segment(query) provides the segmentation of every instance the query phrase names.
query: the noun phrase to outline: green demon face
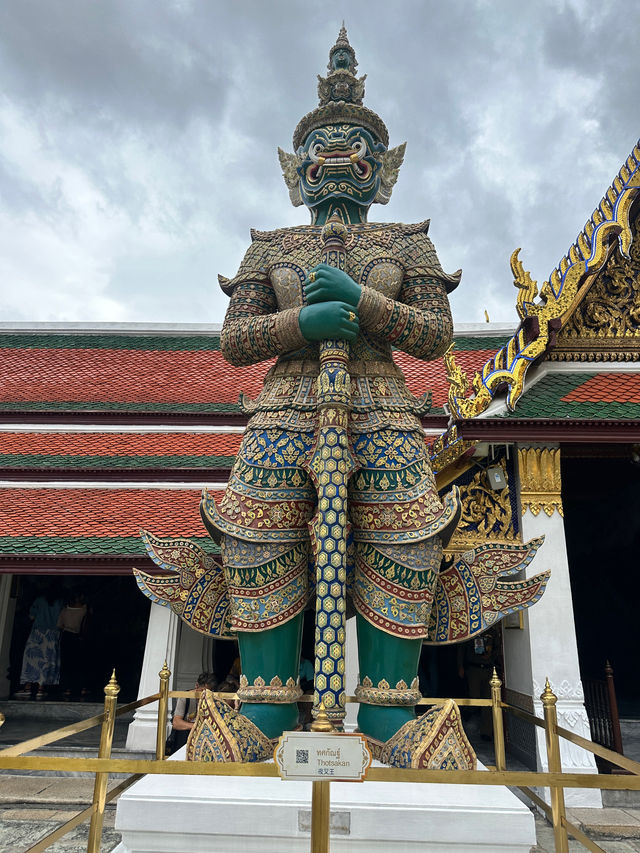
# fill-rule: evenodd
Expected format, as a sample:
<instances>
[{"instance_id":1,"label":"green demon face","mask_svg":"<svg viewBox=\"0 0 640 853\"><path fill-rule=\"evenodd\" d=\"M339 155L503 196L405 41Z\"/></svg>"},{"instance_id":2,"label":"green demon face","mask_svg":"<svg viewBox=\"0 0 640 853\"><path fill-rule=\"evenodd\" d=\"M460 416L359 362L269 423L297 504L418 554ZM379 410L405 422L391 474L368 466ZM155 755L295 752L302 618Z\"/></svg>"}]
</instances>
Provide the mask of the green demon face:
<instances>
[{"instance_id":1,"label":"green demon face","mask_svg":"<svg viewBox=\"0 0 640 853\"><path fill-rule=\"evenodd\" d=\"M300 193L303 202L310 210L331 199L344 199L367 208L373 203L380 186L381 154L387 150L382 143L376 141L370 132L362 127L346 124L328 126L314 130L308 136L298 152L302 162L297 171L300 178Z\"/></svg>"},{"instance_id":2,"label":"green demon face","mask_svg":"<svg viewBox=\"0 0 640 853\"><path fill-rule=\"evenodd\" d=\"M344 48L340 48L333 53L331 59L331 66L332 70L343 69L350 69L354 63L354 58L349 50Z\"/></svg>"}]
</instances>

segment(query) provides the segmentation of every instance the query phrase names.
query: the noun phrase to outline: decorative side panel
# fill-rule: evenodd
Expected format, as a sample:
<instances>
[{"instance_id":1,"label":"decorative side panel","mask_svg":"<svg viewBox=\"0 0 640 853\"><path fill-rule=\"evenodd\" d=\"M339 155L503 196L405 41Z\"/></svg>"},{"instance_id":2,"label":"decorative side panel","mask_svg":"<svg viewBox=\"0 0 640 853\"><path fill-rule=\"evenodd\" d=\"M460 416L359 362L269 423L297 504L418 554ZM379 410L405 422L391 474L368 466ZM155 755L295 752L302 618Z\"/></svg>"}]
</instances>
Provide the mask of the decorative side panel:
<instances>
[{"instance_id":1,"label":"decorative side panel","mask_svg":"<svg viewBox=\"0 0 640 853\"><path fill-rule=\"evenodd\" d=\"M520 480L520 489L522 512L529 508L534 516L538 515L541 509L550 517L557 510L563 517L563 508L561 494L560 448L518 448L518 453Z\"/></svg>"}]
</instances>

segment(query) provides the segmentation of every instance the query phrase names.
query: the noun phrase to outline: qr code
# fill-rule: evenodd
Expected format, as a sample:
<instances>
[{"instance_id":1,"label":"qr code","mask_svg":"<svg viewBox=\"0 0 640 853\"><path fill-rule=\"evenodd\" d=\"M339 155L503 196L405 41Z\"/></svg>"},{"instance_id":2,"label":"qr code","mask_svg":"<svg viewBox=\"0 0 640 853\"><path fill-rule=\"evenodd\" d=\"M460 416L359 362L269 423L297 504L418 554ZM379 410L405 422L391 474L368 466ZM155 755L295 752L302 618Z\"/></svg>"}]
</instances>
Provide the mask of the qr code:
<instances>
[{"instance_id":1,"label":"qr code","mask_svg":"<svg viewBox=\"0 0 640 853\"><path fill-rule=\"evenodd\" d=\"M296 764L309 764L309 753L308 749L296 749Z\"/></svg>"}]
</instances>

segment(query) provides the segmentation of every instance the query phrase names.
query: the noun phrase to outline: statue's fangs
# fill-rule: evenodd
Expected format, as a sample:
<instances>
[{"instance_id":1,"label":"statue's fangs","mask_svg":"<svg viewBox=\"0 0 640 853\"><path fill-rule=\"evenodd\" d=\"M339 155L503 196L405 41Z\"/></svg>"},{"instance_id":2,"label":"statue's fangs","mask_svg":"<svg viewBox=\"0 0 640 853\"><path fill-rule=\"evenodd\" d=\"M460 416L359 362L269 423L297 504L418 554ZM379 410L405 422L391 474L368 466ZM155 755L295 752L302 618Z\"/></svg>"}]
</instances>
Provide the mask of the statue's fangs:
<instances>
[{"instance_id":1,"label":"statue's fangs","mask_svg":"<svg viewBox=\"0 0 640 853\"><path fill-rule=\"evenodd\" d=\"M222 502L218 506L209 492L203 494L200 513L211 536L221 544L222 568L192 542L143 536L152 559L176 576L156 577L136 570L139 588L154 601L168 605L195 629L220 637L238 636L242 667L239 713L206 692L188 746L189 758L222 761L260 761L271 757L273 740L297 726L303 610L316 606L314 709L321 703L336 726L344 716L344 646L347 603L356 612L360 679L358 724L380 759L396 766L466 768L475 766L475 756L461 726L458 708L449 701L416 719L415 706L420 697L417 674L422 642L459 642L481 633L509 612L532 605L543 593L548 573L512 584L500 577L518 571L532 560L541 540L513 546L486 544L441 571L443 549L460 517L456 488L440 500L429 463L420 417L428 408L428 400L413 398L391 356L394 347L426 361L442 356L452 340L452 319L447 295L458 285L461 273L446 274L428 236L428 221L413 225L368 223L370 205L389 201L404 155L404 145L389 149L388 131L378 114L363 106L365 77L356 77L356 58L343 27L331 51L327 76L318 78L319 106L301 119L294 133L294 153L278 152L292 203L309 207L311 225L256 233L235 278L220 281L230 300L221 336L222 353L232 365L246 365L277 356L257 400L244 403L251 416ZM455 613L455 636L449 592L462 582L475 609Z\"/></svg>"}]
</instances>

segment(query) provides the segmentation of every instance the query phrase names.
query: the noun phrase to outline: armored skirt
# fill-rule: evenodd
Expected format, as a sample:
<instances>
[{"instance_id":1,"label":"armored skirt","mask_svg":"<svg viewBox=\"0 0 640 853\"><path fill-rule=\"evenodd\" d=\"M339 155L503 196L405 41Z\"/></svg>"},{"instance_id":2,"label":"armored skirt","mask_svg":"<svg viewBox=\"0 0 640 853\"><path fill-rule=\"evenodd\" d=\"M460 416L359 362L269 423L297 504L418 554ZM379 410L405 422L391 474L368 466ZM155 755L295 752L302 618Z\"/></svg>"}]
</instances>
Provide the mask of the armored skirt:
<instances>
[{"instance_id":1,"label":"armored skirt","mask_svg":"<svg viewBox=\"0 0 640 853\"><path fill-rule=\"evenodd\" d=\"M382 410L370 406L372 383L378 398L386 389L393 398L396 371L392 368L389 376L353 379L354 393L350 424L350 442L358 467L342 493L336 496L347 502L349 521L347 586L350 600L359 614L382 631L406 638L425 638L442 554L442 536L455 522L458 501L454 492L441 501L436 491L420 419L403 405ZM316 491L305 467L314 449L315 420L310 411L257 411L249 422L222 503L215 505L212 494L205 491L201 513L210 532L221 541L225 577L231 602L231 624L236 631L262 631L284 623L303 611L315 593L315 568L311 559L308 525L317 507ZM278 364L265 385L270 399L285 370ZM301 377L296 377L296 390L300 393Z\"/></svg>"}]
</instances>

